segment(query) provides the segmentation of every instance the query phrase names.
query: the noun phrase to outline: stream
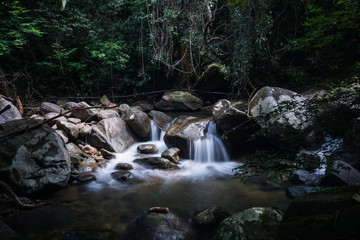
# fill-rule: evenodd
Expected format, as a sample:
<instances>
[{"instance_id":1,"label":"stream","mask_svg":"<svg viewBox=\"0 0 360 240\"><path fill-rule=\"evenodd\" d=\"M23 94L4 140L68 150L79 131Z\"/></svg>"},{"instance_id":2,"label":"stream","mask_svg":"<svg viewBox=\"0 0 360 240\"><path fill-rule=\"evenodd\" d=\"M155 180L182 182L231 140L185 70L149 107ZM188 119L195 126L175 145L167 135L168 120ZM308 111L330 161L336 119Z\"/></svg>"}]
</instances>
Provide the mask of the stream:
<instances>
[{"instance_id":1,"label":"stream","mask_svg":"<svg viewBox=\"0 0 360 240\"><path fill-rule=\"evenodd\" d=\"M239 166L239 162L231 161L220 138L216 135L216 127L215 123L210 123L205 139L195 141L191 143L190 159L182 159L178 165L181 169L171 170L159 170L149 169L133 162L134 158L140 158L136 148L142 143L136 143L123 153L119 153L103 168L99 169L96 173L97 180L86 184L74 183L61 190L45 196L54 204L23 212L15 216L5 219L6 223L27 239L118 239L132 220L151 207L158 206L167 207L188 222L195 213L212 206L221 206L231 214L256 206L263 207L276 207L285 210L290 202L283 189L261 187L261 186L242 183L239 178L234 177L233 169ZM129 163L135 168L131 171L135 178L135 181L122 182L112 179L111 174L114 170L115 165L120 162ZM165 132L161 132L152 122L152 133L151 140L145 143L156 145L159 151L152 156L160 156L167 148L163 140ZM207 233L194 230L190 239L212 239L215 232Z\"/></svg>"}]
</instances>

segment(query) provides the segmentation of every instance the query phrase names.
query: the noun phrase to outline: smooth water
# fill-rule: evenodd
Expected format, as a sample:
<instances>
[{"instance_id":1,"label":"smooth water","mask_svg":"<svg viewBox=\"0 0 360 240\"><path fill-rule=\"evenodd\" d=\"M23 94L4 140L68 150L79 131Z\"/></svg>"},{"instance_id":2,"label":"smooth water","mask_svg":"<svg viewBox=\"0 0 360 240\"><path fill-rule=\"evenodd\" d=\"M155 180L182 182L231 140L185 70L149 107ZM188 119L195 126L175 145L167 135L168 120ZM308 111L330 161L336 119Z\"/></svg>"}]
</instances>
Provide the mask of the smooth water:
<instances>
[{"instance_id":1,"label":"smooth water","mask_svg":"<svg viewBox=\"0 0 360 240\"><path fill-rule=\"evenodd\" d=\"M140 157L136 150L137 146L144 143L136 143L123 153L119 154L104 167L96 172L97 180L86 184L74 184L47 197L54 205L28 211L6 220L8 224L27 239L70 239L75 236L87 235L97 239L117 239L133 219L151 207L158 206L168 207L188 222L195 213L209 207L220 205L227 211L232 214L251 207L257 206L264 207L268 206L286 209L291 199L287 199L284 189L265 189L257 185L251 185L245 184L233 176L233 169L240 165L237 161L230 161L220 139L216 136L216 125L210 123L206 139L201 142L195 142L193 146L193 159L182 159L179 164L180 169L167 171L147 169L131 161ZM110 175L118 162L126 162L132 164L134 168L131 172L135 175L136 181L120 182L112 179ZM164 133L153 126L153 133L151 141L147 142L156 145L160 151L154 156L160 156L162 152L167 149L163 139ZM213 239L203 232L197 232L189 239Z\"/></svg>"}]
</instances>

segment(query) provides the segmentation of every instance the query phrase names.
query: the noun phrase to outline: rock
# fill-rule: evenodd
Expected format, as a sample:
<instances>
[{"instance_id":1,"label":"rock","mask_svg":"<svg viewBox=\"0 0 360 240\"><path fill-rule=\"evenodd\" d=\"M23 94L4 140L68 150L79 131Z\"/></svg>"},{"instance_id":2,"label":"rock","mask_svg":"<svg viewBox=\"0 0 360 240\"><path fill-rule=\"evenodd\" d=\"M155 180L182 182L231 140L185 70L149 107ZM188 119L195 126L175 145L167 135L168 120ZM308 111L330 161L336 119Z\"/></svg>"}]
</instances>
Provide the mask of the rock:
<instances>
[{"instance_id":1,"label":"rock","mask_svg":"<svg viewBox=\"0 0 360 240\"><path fill-rule=\"evenodd\" d=\"M255 117L264 116L273 113L277 110L280 110L280 112L270 118L268 122L259 121L259 124L263 127L267 127L271 125L288 125L295 129L304 129L310 125L310 121L306 115L305 102L305 98L294 92L289 90L276 87L269 87L267 86L260 89L254 96L249 103L250 114ZM289 106L286 104L290 104Z\"/></svg>"},{"instance_id":2,"label":"rock","mask_svg":"<svg viewBox=\"0 0 360 240\"><path fill-rule=\"evenodd\" d=\"M81 128L80 129L79 136L83 139L85 140L91 133L93 128L91 127L93 126L87 125L86 125Z\"/></svg>"},{"instance_id":3,"label":"rock","mask_svg":"<svg viewBox=\"0 0 360 240\"><path fill-rule=\"evenodd\" d=\"M239 110L231 105L230 101L223 99L217 102L214 106L213 111L214 120L217 125L221 130L225 132L230 130L249 120L248 115L244 112Z\"/></svg>"},{"instance_id":4,"label":"rock","mask_svg":"<svg viewBox=\"0 0 360 240\"><path fill-rule=\"evenodd\" d=\"M94 181L96 180L96 176L91 172L82 172L84 173L80 173L78 177L77 175L76 181L77 180L80 182L85 182Z\"/></svg>"},{"instance_id":5,"label":"rock","mask_svg":"<svg viewBox=\"0 0 360 240\"><path fill-rule=\"evenodd\" d=\"M255 207L243 211L236 214L232 216L227 218L221 222L214 240L245 240L249 239L256 240L261 240L266 239L268 240L275 239L276 233L278 229L279 224L282 218L282 213L272 208L267 207L265 208Z\"/></svg>"},{"instance_id":6,"label":"rock","mask_svg":"<svg viewBox=\"0 0 360 240\"><path fill-rule=\"evenodd\" d=\"M5 99L0 97L0 111L4 109L6 108L4 107L10 106L10 109L7 110L1 114L0 115L0 124L3 123L14 120L21 119L22 119L21 113L19 111L13 104Z\"/></svg>"},{"instance_id":7,"label":"rock","mask_svg":"<svg viewBox=\"0 0 360 240\"><path fill-rule=\"evenodd\" d=\"M74 141L78 139L79 134L79 130L76 126L75 124L65 121L58 121L56 124L56 126L60 129L64 130L67 135L68 136Z\"/></svg>"},{"instance_id":8,"label":"rock","mask_svg":"<svg viewBox=\"0 0 360 240\"><path fill-rule=\"evenodd\" d=\"M110 118L116 117L120 117L120 116L117 111L110 109L105 109L107 110L102 110L97 113L97 118L100 120Z\"/></svg>"},{"instance_id":9,"label":"rock","mask_svg":"<svg viewBox=\"0 0 360 240\"><path fill-rule=\"evenodd\" d=\"M63 108L67 110L71 110L73 108L77 106L77 103L73 102L68 102L64 104L63 107Z\"/></svg>"},{"instance_id":10,"label":"rock","mask_svg":"<svg viewBox=\"0 0 360 240\"><path fill-rule=\"evenodd\" d=\"M151 128L151 123L149 117L144 112L130 108L128 108L124 111L123 111L121 116L122 118L130 127L141 139L146 140L150 138Z\"/></svg>"},{"instance_id":11,"label":"rock","mask_svg":"<svg viewBox=\"0 0 360 240\"><path fill-rule=\"evenodd\" d=\"M115 154L111 152L107 151L109 150L104 149L100 149L100 152L104 158L109 159L111 159L115 157Z\"/></svg>"},{"instance_id":12,"label":"rock","mask_svg":"<svg viewBox=\"0 0 360 240\"><path fill-rule=\"evenodd\" d=\"M98 166L95 159L91 157L84 159L80 162L80 163L78 167L78 171L81 173L88 172L96 171L98 167Z\"/></svg>"},{"instance_id":13,"label":"rock","mask_svg":"<svg viewBox=\"0 0 360 240\"><path fill-rule=\"evenodd\" d=\"M58 114L62 111L60 107L56 104L48 102L42 102L40 109L42 115L44 115L48 113L53 112Z\"/></svg>"},{"instance_id":14,"label":"rock","mask_svg":"<svg viewBox=\"0 0 360 240\"><path fill-rule=\"evenodd\" d=\"M195 117L184 116L180 116L174 120L172 124L167 131L164 137L164 141L169 148L174 147L179 148L181 156L185 157L189 157L189 148L190 142L195 140L204 138L205 136L206 129L211 119L212 118L202 118L202 119Z\"/></svg>"},{"instance_id":15,"label":"rock","mask_svg":"<svg viewBox=\"0 0 360 240\"><path fill-rule=\"evenodd\" d=\"M175 91L177 92L166 92L163 96L161 100L155 105L156 109L160 110L161 111L179 111L183 110L188 111L193 111L201 109L203 103L202 100L192 95L191 93L187 92L179 91Z\"/></svg>"},{"instance_id":16,"label":"rock","mask_svg":"<svg viewBox=\"0 0 360 240\"><path fill-rule=\"evenodd\" d=\"M81 119L77 118L68 118L67 121L76 125L76 124L80 124L81 123Z\"/></svg>"},{"instance_id":17,"label":"rock","mask_svg":"<svg viewBox=\"0 0 360 240\"><path fill-rule=\"evenodd\" d=\"M125 112L131 107L127 104L122 104L120 105L119 106L119 111L121 116L127 113Z\"/></svg>"},{"instance_id":18,"label":"rock","mask_svg":"<svg viewBox=\"0 0 360 240\"><path fill-rule=\"evenodd\" d=\"M180 150L181 149L173 147L175 148L172 148L168 149L161 154L161 157L164 158L165 158L176 164L179 162L180 158L179 153L180 155Z\"/></svg>"},{"instance_id":19,"label":"rock","mask_svg":"<svg viewBox=\"0 0 360 240\"><path fill-rule=\"evenodd\" d=\"M74 108L80 108L72 112L75 117L81 119L81 121L85 122L89 122L97 118L97 110L94 108L89 108L92 107L85 102L80 102L73 106L72 110ZM81 109L82 108L84 109ZM86 108L88 109L85 109Z\"/></svg>"},{"instance_id":20,"label":"rock","mask_svg":"<svg viewBox=\"0 0 360 240\"><path fill-rule=\"evenodd\" d=\"M67 145L66 143L66 148L68 151L70 155L81 155L82 153L81 149L75 144L73 143L68 143Z\"/></svg>"},{"instance_id":21,"label":"rock","mask_svg":"<svg viewBox=\"0 0 360 240\"><path fill-rule=\"evenodd\" d=\"M345 184L350 185L360 185L360 172L349 164L345 162L340 160L336 160L326 171L326 174L324 179L322 179L322 183L326 185L341 185Z\"/></svg>"},{"instance_id":22,"label":"rock","mask_svg":"<svg viewBox=\"0 0 360 240\"><path fill-rule=\"evenodd\" d=\"M1 221L0 222L0 239L5 240L22 240L25 238L23 238L11 228L7 225Z\"/></svg>"},{"instance_id":23,"label":"rock","mask_svg":"<svg viewBox=\"0 0 360 240\"><path fill-rule=\"evenodd\" d=\"M292 186L287 188L286 191L287 195L290 197L295 199L307 194L318 191L322 190L325 188L317 187L313 187L301 185L297 186Z\"/></svg>"},{"instance_id":24,"label":"rock","mask_svg":"<svg viewBox=\"0 0 360 240\"><path fill-rule=\"evenodd\" d=\"M45 124L36 129L19 134L9 138L2 138L0 146L0 178L9 177L12 183L22 192L30 193L50 187L54 186L59 187L64 187L67 183L70 176L71 166L70 157L64 145L63 141L57 133ZM39 123L36 119L23 119L9 122L0 125L0 136L4 136L24 129L28 126L32 126Z\"/></svg>"},{"instance_id":25,"label":"rock","mask_svg":"<svg viewBox=\"0 0 360 240\"><path fill-rule=\"evenodd\" d=\"M158 149L157 148L155 145L151 144L142 144L137 147L137 151L140 153L147 154L152 154L156 153Z\"/></svg>"},{"instance_id":26,"label":"rock","mask_svg":"<svg viewBox=\"0 0 360 240\"><path fill-rule=\"evenodd\" d=\"M148 102L146 101L138 101L134 103L133 106L133 107L137 106L141 108L142 111L147 112L148 112L154 109L154 106Z\"/></svg>"},{"instance_id":27,"label":"rock","mask_svg":"<svg viewBox=\"0 0 360 240\"><path fill-rule=\"evenodd\" d=\"M68 143L69 139L67 135L64 130L60 130L62 129L58 130L55 130L55 131L63 140L65 144Z\"/></svg>"},{"instance_id":28,"label":"rock","mask_svg":"<svg viewBox=\"0 0 360 240\"><path fill-rule=\"evenodd\" d=\"M153 110L151 111L150 111L149 115L154 122L156 126L162 130L163 131L167 131L173 119L173 118L160 111Z\"/></svg>"},{"instance_id":29,"label":"rock","mask_svg":"<svg viewBox=\"0 0 360 240\"><path fill-rule=\"evenodd\" d=\"M134 178L134 175L130 172L126 170L121 170L111 173L111 177L114 179L118 181L126 181L130 180Z\"/></svg>"},{"instance_id":30,"label":"rock","mask_svg":"<svg viewBox=\"0 0 360 240\"><path fill-rule=\"evenodd\" d=\"M296 170L292 172L293 176L292 181L296 183L300 183L309 184L317 183L324 175L325 174L310 173L309 171L299 169L301 170Z\"/></svg>"},{"instance_id":31,"label":"rock","mask_svg":"<svg viewBox=\"0 0 360 240\"><path fill-rule=\"evenodd\" d=\"M185 239L186 233L185 223L182 222L178 216L171 212L166 214L162 213L150 212L146 212L138 217L129 224L124 233L121 239L125 240L142 240L146 239L161 240L178 240Z\"/></svg>"},{"instance_id":32,"label":"rock","mask_svg":"<svg viewBox=\"0 0 360 240\"><path fill-rule=\"evenodd\" d=\"M346 186L344 187L337 187L312 193L294 200L291 202L284 215L278 230L277 239L281 240L296 239L360 239L359 223L360 221L360 209L359 198L360 186Z\"/></svg>"},{"instance_id":33,"label":"rock","mask_svg":"<svg viewBox=\"0 0 360 240\"><path fill-rule=\"evenodd\" d=\"M37 114L34 114L30 116L30 118L35 119L40 121L44 121L45 118L44 117Z\"/></svg>"},{"instance_id":34,"label":"rock","mask_svg":"<svg viewBox=\"0 0 360 240\"><path fill-rule=\"evenodd\" d=\"M134 162L143 166L154 169L165 169L178 168L178 166L167 159L159 157L146 157L144 158L139 158L134 160Z\"/></svg>"},{"instance_id":35,"label":"rock","mask_svg":"<svg viewBox=\"0 0 360 240\"><path fill-rule=\"evenodd\" d=\"M95 158L96 156L100 156L101 154L96 148L89 145L89 144L85 144L87 145L81 147L81 150L82 152L87 154L90 155L90 156Z\"/></svg>"},{"instance_id":36,"label":"rock","mask_svg":"<svg viewBox=\"0 0 360 240\"><path fill-rule=\"evenodd\" d=\"M119 163L115 166L114 170L132 170L133 168L133 166L131 164L127 163Z\"/></svg>"},{"instance_id":37,"label":"rock","mask_svg":"<svg viewBox=\"0 0 360 240\"><path fill-rule=\"evenodd\" d=\"M48 113L43 116L44 118L44 120L49 120L48 122L49 125L51 126L55 124L60 121L67 121L67 119L63 116L58 117L56 116L60 115L57 113L52 112ZM56 117L58 118L53 119L54 117ZM51 118L52 119L53 120L50 120Z\"/></svg>"},{"instance_id":38,"label":"rock","mask_svg":"<svg viewBox=\"0 0 360 240\"><path fill-rule=\"evenodd\" d=\"M202 229L208 229L208 230L212 229L216 229L223 220L231 216L230 215L230 214L224 210L224 209L219 206L209 208L202 211L195 216L192 220L194 224L198 227Z\"/></svg>"},{"instance_id":39,"label":"rock","mask_svg":"<svg viewBox=\"0 0 360 240\"><path fill-rule=\"evenodd\" d=\"M136 142L136 138L131 130L124 121L120 118L110 118L108 119L104 119L99 122L96 126L93 126L93 132L89 140L90 145L98 149L102 149L103 148L111 152L116 152L120 153L127 149L131 145Z\"/></svg>"},{"instance_id":40,"label":"rock","mask_svg":"<svg viewBox=\"0 0 360 240\"><path fill-rule=\"evenodd\" d=\"M106 95L103 95L99 100L102 105L105 106L110 106L112 104L110 100L108 99Z\"/></svg>"}]
</instances>

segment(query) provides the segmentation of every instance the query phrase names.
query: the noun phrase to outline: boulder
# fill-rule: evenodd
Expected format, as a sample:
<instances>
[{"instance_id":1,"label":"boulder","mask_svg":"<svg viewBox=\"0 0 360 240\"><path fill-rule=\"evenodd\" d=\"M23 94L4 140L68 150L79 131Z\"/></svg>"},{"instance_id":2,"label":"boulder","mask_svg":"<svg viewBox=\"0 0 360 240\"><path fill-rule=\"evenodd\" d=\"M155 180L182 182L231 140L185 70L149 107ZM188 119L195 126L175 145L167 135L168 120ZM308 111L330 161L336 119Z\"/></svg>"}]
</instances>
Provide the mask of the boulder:
<instances>
[{"instance_id":1,"label":"boulder","mask_svg":"<svg viewBox=\"0 0 360 240\"><path fill-rule=\"evenodd\" d=\"M44 115L48 113L53 112L58 114L62 111L60 107L56 104L48 102L42 102L41 106L40 107L41 114Z\"/></svg>"},{"instance_id":2,"label":"boulder","mask_svg":"<svg viewBox=\"0 0 360 240\"><path fill-rule=\"evenodd\" d=\"M345 162L340 160L335 160L331 166L327 168L325 178L322 179L322 183L326 185L345 185L343 184L352 185L360 185L360 172L349 164Z\"/></svg>"},{"instance_id":3,"label":"boulder","mask_svg":"<svg viewBox=\"0 0 360 240\"><path fill-rule=\"evenodd\" d=\"M267 127L271 125L285 125L290 126L295 129L304 129L310 125L310 121L305 108L305 98L295 92L286 89L275 87L269 87L267 86L260 89L249 102L249 106L250 114L255 117L264 117L270 115L270 120L264 121L258 120L259 124L263 127Z\"/></svg>"},{"instance_id":4,"label":"boulder","mask_svg":"<svg viewBox=\"0 0 360 240\"><path fill-rule=\"evenodd\" d=\"M76 178L77 181L81 182L85 182L94 181L96 180L96 176L91 172L82 172L84 173L80 173Z\"/></svg>"},{"instance_id":5,"label":"boulder","mask_svg":"<svg viewBox=\"0 0 360 240\"><path fill-rule=\"evenodd\" d=\"M275 239L276 233L278 229L279 224L282 219L282 213L279 211L272 208L267 207L263 208L259 207L254 207L238 213L232 216L227 218L221 222L214 240L246 240L250 239L255 240L261 240L266 239L268 240Z\"/></svg>"},{"instance_id":6,"label":"boulder","mask_svg":"<svg viewBox=\"0 0 360 240\"><path fill-rule=\"evenodd\" d=\"M124 233L121 239L124 240L142 240L146 239L161 240L178 240L185 239L187 229L184 227L186 226L184 222L182 222L178 216L171 212L167 213L147 212L138 217L129 224Z\"/></svg>"},{"instance_id":7,"label":"boulder","mask_svg":"<svg viewBox=\"0 0 360 240\"><path fill-rule=\"evenodd\" d=\"M93 131L90 137L89 141L90 145L98 149L102 149L102 148L111 152L116 152L120 153L127 149L128 147L136 142L136 137L131 130L124 121L120 118L111 118L107 119L102 119L97 125L93 126Z\"/></svg>"},{"instance_id":8,"label":"boulder","mask_svg":"<svg viewBox=\"0 0 360 240\"><path fill-rule=\"evenodd\" d=\"M132 106L133 107L140 107L141 110L145 112L148 112L154 109L154 106L148 102L146 101L139 101L135 102Z\"/></svg>"},{"instance_id":9,"label":"boulder","mask_svg":"<svg viewBox=\"0 0 360 240\"><path fill-rule=\"evenodd\" d=\"M120 117L120 116L117 111L110 109L105 109L107 110L102 110L97 113L97 118L100 120L110 118L116 117Z\"/></svg>"},{"instance_id":10,"label":"boulder","mask_svg":"<svg viewBox=\"0 0 360 240\"><path fill-rule=\"evenodd\" d=\"M221 130L225 132L230 130L249 120L248 115L244 112L239 110L231 105L230 101L224 99L220 99L214 106L213 111L214 120L217 125Z\"/></svg>"},{"instance_id":11,"label":"boulder","mask_svg":"<svg viewBox=\"0 0 360 240\"><path fill-rule=\"evenodd\" d=\"M134 162L148 168L157 169L169 169L178 168L178 166L167 159L159 157L146 157L144 158L139 158L134 160Z\"/></svg>"},{"instance_id":12,"label":"boulder","mask_svg":"<svg viewBox=\"0 0 360 240\"><path fill-rule=\"evenodd\" d=\"M98 111L94 108L89 108L92 107L85 102L80 102L71 108L77 108L79 109L75 110L72 112L75 117L81 119L81 121L86 122L84 121L89 122L97 118L97 113Z\"/></svg>"},{"instance_id":13,"label":"boulder","mask_svg":"<svg viewBox=\"0 0 360 240\"><path fill-rule=\"evenodd\" d=\"M163 131L167 131L173 119L173 118L164 113L160 111L152 110L149 114L150 117L154 122L157 127Z\"/></svg>"},{"instance_id":14,"label":"boulder","mask_svg":"<svg viewBox=\"0 0 360 240\"><path fill-rule=\"evenodd\" d=\"M43 116L45 121L46 120L47 120L49 125L52 126L58 122L61 121L67 121L67 120L64 116L56 117L60 115L59 114L54 112L50 112L48 113ZM54 118L55 117L57 118ZM55 119L52 119L53 118Z\"/></svg>"},{"instance_id":15,"label":"boulder","mask_svg":"<svg viewBox=\"0 0 360 240\"><path fill-rule=\"evenodd\" d=\"M133 166L131 164L127 163L119 163L115 166L114 170L132 170L133 168Z\"/></svg>"},{"instance_id":16,"label":"boulder","mask_svg":"<svg viewBox=\"0 0 360 240\"><path fill-rule=\"evenodd\" d=\"M155 145L151 144L142 144L137 147L137 151L140 153L147 154L152 154L156 153L158 149L157 148Z\"/></svg>"},{"instance_id":17,"label":"boulder","mask_svg":"<svg viewBox=\"0 0 360 240\"><path fill-rule=\"evenodd\" d=\"M176 164L180 161L180 155L179 157L180 151L180 150L181 149L173 147L175 148L171 148L164 151L161 155L162 158L165 158Z\"/></svg>"},{"instance_id":18,"label":"boulder","mask_svg":"<svg viewBox=\"0 0 360 240\"><path fill-rule=\"evenodd\" d=\"M64 104L63 107L63 108L67 110L71 110L73 108L77 106L77 103L73 102L68 102Z\"/></svg>"},{"instance_id":19,"label":"boulder","mask_svg":"<svg viewBox=\"0 0 360 240\"><path fill-rule=\"evenodd\" d=\"M111 177L116 180L119 181L126 181L130 180L134 178L134 175L130 172L127 170L119 170L117 171L116 171L112 173L111 172Z\"/></svg>"},{"instance_id":20,"label":"boulder","mask_svg":"<svg viewBox=\"0 0 360 240\"><path fill-rule=\"evenodd\" d=\"M68 137L69 135L70 139L74 141L78 139L79 134L79 130L75 124L65 121L59 121L56 123L56 127L57 125L58 129L60 129L64 130Z\"/></svg>"},{"instance_id":21,"label":"boulder","mask_svg":"<svg viewBox=\"0 0 360 240\"><path fill-rule=\"evenodd\" d=\"M0 152L0 178L10 178L11 182L22 192L30 193L50 187L64 187L67 183L70 176L71 166L70 157L60 136L46 124L30 131L22 131L27 127L36 125L40 122L34 119L23 119L9 122L0 125L0 136L4 136L21 131L23 132L17 134L10 137L1 137Z\"/></svg>"},{"instance_id":22,"label":"boulder","mask_svg":"<svg viewBox=\"0 0 360 240\"><path fill-rule=\"evenodd\" d=\"M186 116L181 116L176 118L171 125L164 136L164 140L166 144L169 148L176 147L180 149L181 156L185 157L189 157L190 153L189 148L191 141L201 139L205 137L205 133L211 118L201 118Z\"/></svg>"},{"instance_id":23,"label":"boulder","mask_svg":"<svg viewBox=\"0 0 360 240\"><path fill-rule=\"evenodd\" d=\"M127 104L123 104L119 105L119 111L121 116L125 114L126 114L127 109L128 109L131 107Z\"/></svg>"},{"instance_id":24,"label":"boulder","mask_svg":"<svg viewBox=\"0 0 360 240\"><path fill-rule=\"evenodd\" d=\"M322 191L314 192L294 200L290 204L285 213L282 221L279 227L276 239L282 240L295 239L360 239L360 232L359 228L360 216L360 199L359 194L360 190L360 186L345 186L332 188Z\"/></svg>"},{"instance_id":25,"label":"boulder","mask_svg":"<svg viewBox=\"0 0 360 240\"><path fill-rule=\"evenodd\" d=\"M209 208L202 211L195 216L193 217L192 222L198 227L205 230L216 229L223 220L231 216L230 215L230 214L223 209L222 207L218 206L210 208Z\"/></svg>"},{"instance_id":26,"label":"boulder","mask_svg":"<svg viewBox=\"0 0 360 240\"><path fill-rule=\"evenodd\" d=\"M114 153L109 151L105 149L100 149L100 152L103 157L107 159L111 159L115 157L115 154Z\"/></svg>"},{"instance_id":27,"label":"boulder","mask_svg":"<svg viewBox=\"0 0 360 240\"><path fill-rule=\"evenodd\" d=\"M14 120L21 119L22 119L21 113L19 111L13 104L5 99L0 97L0 111L4 109L6 108L4 107L10 106L10 109L7 110L1 114L0 115L0 124L3 123Z\"/></svg>"},{"instance_id":28,"label":"boulder","mask_svg":"<svg viewBox=\"0 0 360 240\"><path fill-rule=\"evenodd\" d=\"M162 98L155 106L155 108L161 111L195 111L201 109L201 108L203 104L202 100L192 95L191 93L187 92L179 91L175 91L177 92L165 92Z\"/></svg>"},{"instance_id":29,"label":"boulder","mask_svg":"<svg viewBox=\"0 0 360 240\"><path fill-rule=\"evenodd\" d=\"M134 109L129 107L124 111L123 111L121 116L122 118L130 127L141 139L146 140L150 138L151 128L151 124L150 119L147 115L147 114L142 111Z\"/></svg>"}]
</instances>

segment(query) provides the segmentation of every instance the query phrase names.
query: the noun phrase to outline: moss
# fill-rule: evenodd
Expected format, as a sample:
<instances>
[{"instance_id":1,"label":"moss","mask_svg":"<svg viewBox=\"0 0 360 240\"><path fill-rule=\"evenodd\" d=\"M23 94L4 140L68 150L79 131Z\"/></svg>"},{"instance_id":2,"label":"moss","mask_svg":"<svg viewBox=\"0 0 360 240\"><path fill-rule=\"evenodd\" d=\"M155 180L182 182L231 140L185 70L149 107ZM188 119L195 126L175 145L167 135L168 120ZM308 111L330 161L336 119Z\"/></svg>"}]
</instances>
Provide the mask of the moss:
<instances>
[{"instance_id":1,"label":"moss","mask_svg":"<svg viewBox=\"0 0 360 240\"><path fill-rule=\"evenodd\" d=\"M360 203L353 199L354 194L360 194L360 186L346 186L344 187L338 187L318 192L313 193L295 200L289 206L280 225L278 233L277 239L331 239L335 238L352 239L360 239L360 230L358 224L360 221Z\"/></svg>"}]
</instances>

